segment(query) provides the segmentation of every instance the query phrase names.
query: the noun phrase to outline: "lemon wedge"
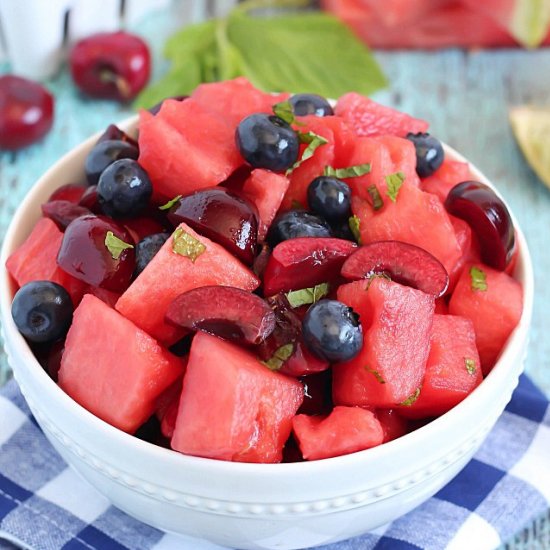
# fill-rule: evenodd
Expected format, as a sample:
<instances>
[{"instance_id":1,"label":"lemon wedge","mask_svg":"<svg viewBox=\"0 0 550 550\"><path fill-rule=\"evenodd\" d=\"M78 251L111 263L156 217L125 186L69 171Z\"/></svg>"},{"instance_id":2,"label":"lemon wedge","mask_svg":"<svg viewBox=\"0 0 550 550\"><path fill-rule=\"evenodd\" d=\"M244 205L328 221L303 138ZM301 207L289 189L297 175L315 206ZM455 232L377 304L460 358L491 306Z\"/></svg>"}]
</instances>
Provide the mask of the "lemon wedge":
<instances>
[{"instance_id":1,"label":"lemon wedge","mask_svg":"<svg viewBox=\"0 0 550 550\"><path fill-rule=\"evenodd\" d=\"M543 107L521 106L510 110L509 116L514 135L528 163L543 182L550 188L550 107Z\"/></svg>"}]
</instances>

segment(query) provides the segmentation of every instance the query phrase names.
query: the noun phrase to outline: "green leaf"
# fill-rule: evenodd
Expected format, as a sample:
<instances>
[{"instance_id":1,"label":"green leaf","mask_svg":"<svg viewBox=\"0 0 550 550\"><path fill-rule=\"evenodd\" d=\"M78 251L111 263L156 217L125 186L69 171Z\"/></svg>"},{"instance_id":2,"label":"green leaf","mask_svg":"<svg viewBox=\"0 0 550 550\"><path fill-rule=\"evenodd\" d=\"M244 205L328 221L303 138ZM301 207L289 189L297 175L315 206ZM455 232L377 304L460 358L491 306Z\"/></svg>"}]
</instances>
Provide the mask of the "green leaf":
<instances>
[{"instance_id":1,"label":"green leaf","mask_svg":"<svg viewBox=\"0 0 550 550\"><path fill-rule=\"evenodd\" d=\"M391 278L388 274L383 272L379 273L374 272L374 273L369 274L367 277L367 284L364 291L368 291L372 283L375 279L380 278L384 279L391 282Z\"/></svg>"},{"instance_id":2,"label":"green leaf","mask_svg":"<svg viewBox=\"0 0 550 550\"><path fill-rule=\"evenodd\" d=\"M290 358L294 351L294 343L289 343L278 348L270 359L266 361L261 362L271 370L279 370L288 359Z\"/></svg>"},{"instance_id":3,"label":"green leaf","mask_svg":"<svg viewBox=\"0 0 550 550\"><path fill-rule=\"evenodd\" d=\"M405 180L405 175L401 172L396 172L396 173L385 176L385 180L387 185L387 193L388 197L393 201L391 202L396 202L397 196L400 189Z\"/></svg>"},{"instance_id":4,"label":"green leaf","mask_svg":"<svg viewBox=\"0 0 550 550\"><path fill-rule=\"evenodd\" d=\"M118 260L121 256L124 251L125 250L134 248L134 246L125 242L116 236L114 234L112 231L107 231L104 242L105 245L114 260Z\"/></svg>"},{"instance_id":5,"label":"green leaf","mask_svg":"<svg viewBox=\"0 0 550 550\"><path fill-rule=\"evenodd\" d=\"M164 211L164 210L168 210L174 206L182 197L182 195L178 195L163 205L158 207L158 209Z\"/></svg>"},{"instance_id":6,"label":"green leaf","mask_svg":"<svg viewBox=\"0 0 550 550\"><path fill-rule=\"evenodd\" d=\"M365 365L365 370L370 373L373 374L376 379L380 384L384 384L386 383L384 379L377 370L375 370Z\"/></svg>"},{"instance_id":7,"label":"green leaf","mask_svg":"<svg viewBox=\"0 0 550 550\"><path fill-rule=\"evenodd\" d=\"M410 407L418 398L420 394L421 390L420 388L417 388L415 392L404 401L400 403L400 405Z\"/></svg>"},{"instance_id":8,"label":"green leaf","mask_svg":"<svg viewBox=\"0 0 550 550\"><path fill-rule=\"evenodd\" d=\"M294 163L292 167L287 170L285 175L289 175L292 171L299 167L303 162L312 157L314 153L317 148L328 143L328 141L323 137L311 131L307 132L298 132L298 137L301 143L308 143L308 146L304 150L300 159Z\"/></svg>"},{"instance_id":9,"label":"green leaf","mask_svg":"<svg viewBox=\"0 0 550 550\"><path fill-rule=\"evenodd\" d=\"M167 41L164 48L164 54L166 58L176 63L180 61L213 48L216 42L215 34L217 25L219 20L211 19L197 24L187 25L181 30L173 34Z\"/></svg>"},{"instance_id":10,"label":"green leaf","mask_svg":"<svg viewBox=\"0 0 550 550\"><path fill-rule=\"evenodd\" d=\"M289 303L292 308L297 308L303 305L313 304L328 294L329 290L329 287L328 283L322 283L312 287L286 293L286 297Z\"/></svg>"},{"instance_id":11,"label":"green leaf","mask_svg":"<svg viewBox=\"0 0 550 550\"><path fill-rule=\"evenodd\" d=\"M206 246L190 234L186 232L183 228L179 227L174 231L172 246L173 252L188 258L194 263L199 256L206 251Z\"/></svg>"},{"instance_id":12,"label":"green leaf","mask_svg":"<svg viewBox=\"0 0 550 550\"><path fill-rule=\"evenodd\" d=\"M351 231L356 241L360 246L361 244L360 223L360 219L355 215L354 215L349 218L348 223Z\"/></svg>"},{"instance_id":13,"label":"green leaf","mask_svg":"<svg viewBox=\"0 0 550 550\"><path fill-rule=\"evenodd\" d=\"M488 290L488 285L486 279L486 275L484 271L477 267L473 266L470 268L471 288L474 291L480 291L484 292Z\"/></svg>"},{"instance_id":14,"label":"green leaf","mask_svg":"<svg viewBox=\"0 0 550 550\"><path fill-rule=\"evenodd\" d=\"M382 208L384 204L383 200L379 191L376 185L372 184L367 188L367 192L368 192L372 200L372 208L376 211Z\"/></svg>"},{"instance_id":15,"label":"green leaf","mask_svg":"<svg viewBox=\"0 0 550 550\"><path fill-rule=\"evenodd\" d=\"M334 168L330 166L327 166L324 168L323 175L328 176L335 177L339 179L343 179L347 178L358 177L369 173L371 169L371 163L366 163L364 164L356 165L343 168Z\"/></svg>"},{"instance_id":16,"label":"green leaf","mask_svg":"<svg viewBox=\"0 0 550 550\"><path fill-rule=\"evenodd\" d=\"M470 375L475 375L477 369L476 366L475 360L468 358L464 358L465 362L465 366L467 371Z\"/></svg>"},{"instance_id":17,"label":"green leaf","mask_svg":"<svg viewBox=\"0 0 550 550\"><path fill-rule=\"evenodd\" d=\"M273 105L272 109L274 114L289 124L295 123L295 117L292 106L288 100L286 101L280 102Z\"/></svg>"}]
</instances>

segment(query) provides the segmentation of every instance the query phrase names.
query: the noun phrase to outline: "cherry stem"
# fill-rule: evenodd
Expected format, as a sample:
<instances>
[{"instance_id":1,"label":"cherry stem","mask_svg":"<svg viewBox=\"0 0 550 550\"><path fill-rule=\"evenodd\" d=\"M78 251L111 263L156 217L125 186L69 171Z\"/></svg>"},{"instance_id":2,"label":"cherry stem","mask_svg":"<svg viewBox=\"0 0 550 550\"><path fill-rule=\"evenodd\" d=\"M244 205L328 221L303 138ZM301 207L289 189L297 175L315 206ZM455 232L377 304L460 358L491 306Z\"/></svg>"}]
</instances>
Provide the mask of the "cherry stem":
<instances>
[{"instance_id":1,"label":"cherry stem","mask_svg":"<svg viewBox=\"0 0 550 550\"><path fill-rule=\"evenodd\" d=\"M122 97L127 99L131 94L130 87L127 80L113 72L112 70L105 69L100 72L99 77L101 82L114 84Z\"/></svg>"}]
</instances>

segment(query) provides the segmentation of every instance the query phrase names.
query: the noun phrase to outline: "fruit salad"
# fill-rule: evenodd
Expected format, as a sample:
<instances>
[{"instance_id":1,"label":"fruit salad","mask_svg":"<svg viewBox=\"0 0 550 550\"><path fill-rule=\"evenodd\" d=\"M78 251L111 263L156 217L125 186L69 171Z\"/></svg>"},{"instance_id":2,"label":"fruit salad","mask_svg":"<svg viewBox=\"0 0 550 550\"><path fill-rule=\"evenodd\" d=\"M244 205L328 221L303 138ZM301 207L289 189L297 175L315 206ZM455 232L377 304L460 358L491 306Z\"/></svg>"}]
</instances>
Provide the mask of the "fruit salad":
<instances>
[{"instance_id":1,"label":"fruit salad","mask_svg":"<svg viewBox=\"0 0 550 550\"><path fill-rule=\"evenodd\" d=\"M81 406L118 429L181 453L220 460L267 463L324 459L371 448L401 436L450 410L468 396L492 369L522 313L522 287L513 276L518 251L513 222L505 205L490 187L472 179L468 164L447 158L442 144L428 132L427 123L350 92L332 103L313 94L267 94L240 79L200 85L189 97L167 99L150 111L141 111L135 138L111 124L88 153L80 181L65 183L42 206L43 214L26 240L7 260L7 268L18 288L12 304L13 320L52 379Z\"/></svg>"}]
</instances>

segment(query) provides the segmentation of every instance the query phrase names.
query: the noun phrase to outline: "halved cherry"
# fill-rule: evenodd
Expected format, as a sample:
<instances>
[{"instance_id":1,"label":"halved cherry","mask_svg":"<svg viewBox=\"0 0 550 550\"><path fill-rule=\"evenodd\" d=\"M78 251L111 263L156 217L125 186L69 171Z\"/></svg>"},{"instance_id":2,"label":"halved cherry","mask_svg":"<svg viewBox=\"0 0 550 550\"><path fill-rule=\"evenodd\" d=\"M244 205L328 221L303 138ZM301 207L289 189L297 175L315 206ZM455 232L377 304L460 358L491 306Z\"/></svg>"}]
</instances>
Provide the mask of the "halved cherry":
<instances>
[{"instance_id":1,"label":"halved cherry","mask_svg":"<svg viewBox=\"0 0 550 550\"><path fill-rule=\"evenodd\" d=\"M320 283L335 281L339 277L342 264L357 248L356 244L346 240L334 238L300 237L281 242L274 248L264 273L264 294L268 296L287 291L312 287Z\"/></svg>"},{"instance_id":2,"label":"halved cherry","mask_svg":"<svg viewBox=\"0 0 550 550\"><path fill-rule=\"evenodd\" d=\"M114 124L110 124L105 130L103 134L99 138L97 142L98 143L109 140L120 140L128 143L139 149L138 142L123 131Z\"/></svg>"},{"instance_id":3,"label":"halved cherry","mask_svg":"<svg viewBox=\"0 0 550 550\"><path fill-rule=\"evenodd\" d=\"M275 315L269 304L259 297L251 293L238 288L223 286L206 286L191 290L180 295L172 301L166 313L166 321L178 327L194 330L198 330L236 342L250 344L258 344L266 339L273 331L275 327Z\"/></svg>"},{"instance_id":4,"label":"halved cherry","mask_svg":"<svg viewBox=\"0 0 550 550\"><path fill-rule=\"evenodd\" d=\"M480 242L482 261L486 264L498 270L504 270L510 262L514 254L515 246L515 233L512 219L506 206L491 188L482 183L474 181L467 181L458 184L451 189L444 204L449 213L466 221L471 227Z\"/></svg>"},{"instance_id":5,"label":"halved cherry","mask_svg":"<svg viewBox=\"0 0 550 550\"><path fill-rule=\"evenodd\" d=\"M341 273L346 279L357 280L368 277L374 274L386 274L394 281L417 289L440 298L447 289L449 282L449 276L443 265L432 254L417 246L399 241L388 240L375 242L362 246L345 261L342 267Z\"/></svg>"},{"instance_id":6,"label":"halved cherry","mask_svg":"<svg viewBox=\"0 0 550 550\"><path fill-rule=\"evenodd\" d=\"M89 186L80 184L73 183L69 183L62 186L55 190L51 195L48 200L48 202L59 200L68 201L73 203L78 204L81 198L87 190Z\"/></svg>"},{"instance_id":7,"label":"halved cherry","mask_svg":"<svg viewBox=\"0 0 550 550\"><path fill-rule=\"evenodd\" d=\"M66 200L56 200L45 203L41 206L43 215L53 220L62 231L75 219L86 214L91 214L91 211L87 208Z\"/></svg>"}]
</instances>

